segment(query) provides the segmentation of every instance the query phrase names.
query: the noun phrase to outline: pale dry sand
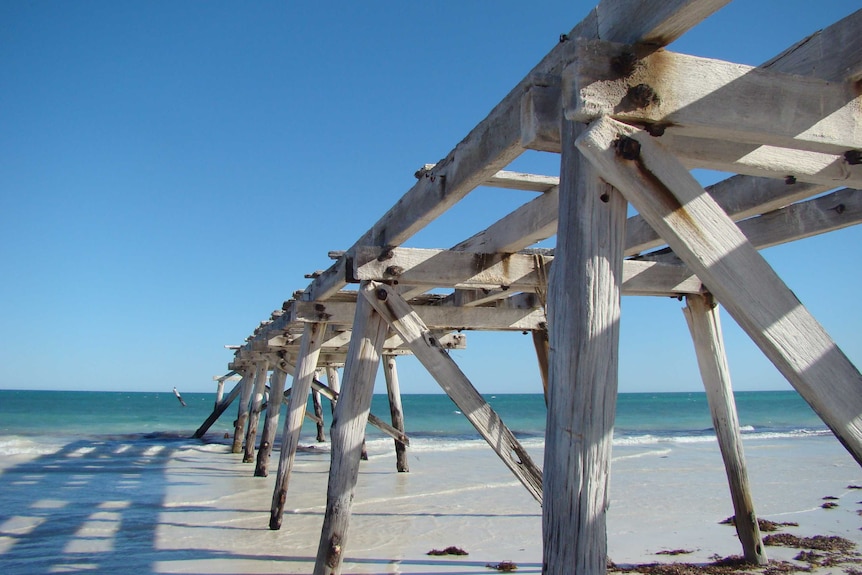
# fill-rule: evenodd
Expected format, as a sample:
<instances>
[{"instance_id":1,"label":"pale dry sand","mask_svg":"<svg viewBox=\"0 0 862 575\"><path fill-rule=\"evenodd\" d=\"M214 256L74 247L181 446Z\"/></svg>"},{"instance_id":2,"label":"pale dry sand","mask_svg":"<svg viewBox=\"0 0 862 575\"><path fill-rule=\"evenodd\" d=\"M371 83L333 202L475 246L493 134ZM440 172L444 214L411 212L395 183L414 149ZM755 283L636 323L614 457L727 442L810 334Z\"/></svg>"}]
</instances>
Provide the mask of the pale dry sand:
<instances>
[{"instance_id":1,"label":"pale dry sand","mask_svg":"<svg viewBox=\"0 0 862 575\"><path fill-rule=\"evenodd\" d=\"M0 512L0 573L15 575L64 572L119 573L267 574L312 573L323 518L329 455L323 451L298 454L291 481L282 531L269 531L268 523L274 478L253 478L253 465L241 463L241 455L228 454L225 446L183 442L143 448L122 462L99 451L98 444L54 456L25 445L28 455L9 455L0 460L0 485L14 495ZM371 460L361 466L343 573L466 574L494 573L486 565L509 561L518 565L517 573L541 573L541 509L488 448L477 441L448 451L413 449L409 457L411 473L397 474L390 441L370 441ZM705 565L716 556L725 557L741 553L733 528L718 523L733 513L717 445L712 443L615 446L608 520L609 558L618 565L683 562ZM832 437L814 437L803 439L750 440L745 444L756 509L761 518L800 525L782 530L800 537L839 536L852 541L862 550L862 490L847 487L862 484L862 470ZM800 550L767 546L767 554L774 560L792 561ZM861 574L862 564L847 563L819 572ZM433 557L427 551L458 546L470 555ZM835 509L823 509L824 497L834 497ZM658 553L681 549L689 552L675 557ZM93 476L89 470L111 463ZM539 463L543 455L537 449L532 454ZM61 473L72 462L75 471ZM276 469L277 453L270 467Z\"/></svg>"},{"instance_id":2,"label":"pale dry sand","mask_svg":"<svg viewBox=\"0 0 862 575\"><path fill-rule=\"evenodd\" d=\"M394 473L394 459L385 443L373 446L371 460L363 464L356 495L343 573L494 573L487 565L510 560L518 565L518 573L541 573L541 509L488 449L470 449L445 452L411 452L409 474ZM291 478L283 529L276 532L267 529L273 478L252 478L252 465L240 463L242 457L223 453L220 446L184 449L167 467L168 489L159 517L153 573L311 573L325 507L328 453L300 453ZM615 447L608 524L610 558L620 565L680 561L703 564L741 551L733 528L718 523L733 513L719 454L715 443ZM862 545L862 491L847 487L862 484L862 471L833 438L823 437L797 440L762 440L745 443L755 502L760 518L800 524L783 530L799 536L838 535ZM426 552L455 545L470 553L466 556L430 557ZM800 550L767 546L769 558L790 561ZM826 496L838 497L836 509L821 508ZM656 553L680 548L691 552L673 557ZM854 572L845 565L824 572Z\"/></svg>"}]
</instances>

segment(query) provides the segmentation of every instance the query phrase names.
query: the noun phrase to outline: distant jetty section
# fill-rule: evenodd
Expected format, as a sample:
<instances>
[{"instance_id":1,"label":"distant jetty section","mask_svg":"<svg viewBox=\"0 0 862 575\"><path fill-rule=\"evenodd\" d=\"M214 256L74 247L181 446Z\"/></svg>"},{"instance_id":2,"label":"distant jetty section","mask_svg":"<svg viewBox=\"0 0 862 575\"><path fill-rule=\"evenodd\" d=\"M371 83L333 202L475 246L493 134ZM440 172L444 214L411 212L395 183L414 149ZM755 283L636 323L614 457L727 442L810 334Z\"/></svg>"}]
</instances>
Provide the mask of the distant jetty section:
<instances>
[{"instance_id":1,"label":"distant jetty section","mask_svg":"<svg viewBox=\"0 0 862 575\"><path fill-rule=\"evenodd\" d=\"M295 293L237 348L229 373L220 378L215 410L195 435L201 436L234 400L239 399L233 451L254 462L259 419L266 404L265 422L257 451L255 475L265 476L283 401L288 401L269 527L280 528L302 420L313 416L324 434L322 396L334 404L327 503L315 570L318 575L341 573L366 424L372 422L394 438L398 472L408 472L396 357L411 353L419 360L543 509L544 574L604 574L607 567L606 508L617 386L620 295L682 298L729 481L743 555L755 565L767 562L751 497L719 318L720 303L813 408L857 461L862 462L862 376L757 250L857 224L862 216L862 10L795 44L758 68L663 50L728 0L602 0L443 160L421 167L407 193L347 250L329 253L334 264L309 276L310 285ZM531 333L548 406L544 465L538 466L447 353L465 347L468 330L511 330ZM480 186L524 190L524 204L486 228L464 230L465 240L448 249L401 248L406 241ZM559 174L524 174L506 168L528 149L560 154ZM389 394L391 425L368 413L375 379L382 362ZM704 189L689 173L695 167L736 174ZM536 244L556 235L555 249L536 249ZM225 397L225 380L240 379ZM310 392L315 414L305 414Z\"/></svg>"}]
</instances>

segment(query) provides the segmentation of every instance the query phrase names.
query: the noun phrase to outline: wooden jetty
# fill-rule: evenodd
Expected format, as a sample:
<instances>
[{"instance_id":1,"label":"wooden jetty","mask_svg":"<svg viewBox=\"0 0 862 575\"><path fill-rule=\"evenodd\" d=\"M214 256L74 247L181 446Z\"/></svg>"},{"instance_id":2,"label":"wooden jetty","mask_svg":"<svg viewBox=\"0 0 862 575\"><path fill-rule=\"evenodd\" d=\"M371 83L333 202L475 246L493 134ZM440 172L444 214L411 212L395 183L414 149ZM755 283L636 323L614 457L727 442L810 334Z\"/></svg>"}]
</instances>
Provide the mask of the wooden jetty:
<instances>
[{"instance_id":1,"label":"wooden jetty","mask_svg":"<svg viewBox=\"0 0 862 575\"><path fill-rule=\"evenodd\" d=\"M748 481L720 327L720 303L810 405L858 462L862 463L862 376L757 250L857 224L862 216L862 10L795 44L759 68L676 53L663 48L729 0L602 0L446 157L417 171L412 187L352 247L328 254L334 262L260 325L236 351L229 369L242 378L197 433L199 437L235 397L240 399L233 450L251 462L267 374L270 390L255 474L266 476L287 376L292 376L270 518L270 528L279 529L292 465L310 392L314 389L335 401L327 504L314 573L338 574L348 545L351 508L375 378L382 360L391 404L392 425L370 418L396 440L399 471L407 471L396 357L410 353L418 359L543 508L544 573L604 573L606 569L606 508L616 398L621 295L672 296L682 298L727 472L743 553L750 562L766 563ZM466 346L463 330L510 330L532 332L548 407L544 465L537 465L445 351ZM465 230L465 240L448 249L401 248L410 237L480 186L515 188L532 194L524 204L483 230ZM506 168L527 149L560 154L559 174L523 174ZM735 174L705 189L689 173L695 167ZM535 249L536 243L556 235L556 249Z\"/></svg>"}]
</instances>

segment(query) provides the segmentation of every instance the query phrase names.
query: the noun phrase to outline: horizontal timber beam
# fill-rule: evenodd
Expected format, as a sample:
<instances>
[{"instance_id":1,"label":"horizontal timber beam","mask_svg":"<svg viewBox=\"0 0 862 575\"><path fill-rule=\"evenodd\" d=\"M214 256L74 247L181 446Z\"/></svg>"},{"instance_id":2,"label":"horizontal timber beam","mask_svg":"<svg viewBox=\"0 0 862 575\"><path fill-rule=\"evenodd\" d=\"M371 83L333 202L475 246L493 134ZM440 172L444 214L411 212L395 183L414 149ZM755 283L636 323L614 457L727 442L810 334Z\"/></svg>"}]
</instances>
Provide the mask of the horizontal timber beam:
<instances>
[{"instance_id":1,"label":"horizontal timber beam","mask_svg":"<svg viewBox=\"0 0 862 575\"><path fill-rule=\"evenodd\" d=\"M601 116L608 116L626 123L663 126L669 133L702 138L781 147L841 155L849 150L862 149L862 114L859 109L862 98L854 82L839 82L787 74L760 68L666 51L639 54L629 46L596 40L577 39L577 60L564 71L562 84L564 109L568 119L585 122ZM638 58L621 73L619 61L625 57Z\"/></svg>"},{"instance_id":2,"label":"horizontal timber beam","mask_svg":"<svg viewBox=\"0 0 862 575\"><path fill-rule=\"evenodd\" d=\"M361 280L388 281L402 281L412 286L420 285L441 288L503 289L513 292L545 289L547 285L547 274L554 257L535 254L479 254L446 250L397 248L387 252L387 260L379 261L375 256L376 250L360 250L354 263L353 276ZM676 295L688 293L700 293L702 286L686 269L673 266L654 266L652 262L627 260L624 264L623 291L624 295Z\"/></svg>"}]
</instances>

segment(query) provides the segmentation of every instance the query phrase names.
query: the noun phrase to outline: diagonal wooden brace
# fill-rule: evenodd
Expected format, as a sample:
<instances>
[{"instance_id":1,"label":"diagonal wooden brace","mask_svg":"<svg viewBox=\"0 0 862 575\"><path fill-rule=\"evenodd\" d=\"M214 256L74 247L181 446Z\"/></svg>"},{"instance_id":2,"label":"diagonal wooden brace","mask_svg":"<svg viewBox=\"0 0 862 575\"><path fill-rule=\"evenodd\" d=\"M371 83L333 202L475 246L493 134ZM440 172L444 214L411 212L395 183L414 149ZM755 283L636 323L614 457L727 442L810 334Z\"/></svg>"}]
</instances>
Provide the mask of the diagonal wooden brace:
<instances>
[{"instance_id":1,"label":"diagonal wooden brace","mask_svg":"<svg viewBox=\"0 0 862 575\"><path fill-rule=\"evenodd\" d=\"M444 349L438 344L430 331L406 301L391 286L375 282L366 282L361 292L376 310L389 324L392 330L400 336L415 355L487 442L537 501L542 502L542 473L512 433L474 387Z\"/></svg>"},{"instance_id":2,"label":"diagonal wooden brace","mask_svg":"<svg viewBox=\"0 0 862 575\"><path fill-rule=\"evenodd\" d=\"M599 118L577 142L577 147L596 167L607 181L618 189L689 267L829 427L858 462L862 465L862 375L725 213L675 158L647 133L608 118Z\"/></svg>"}]
</instances>

